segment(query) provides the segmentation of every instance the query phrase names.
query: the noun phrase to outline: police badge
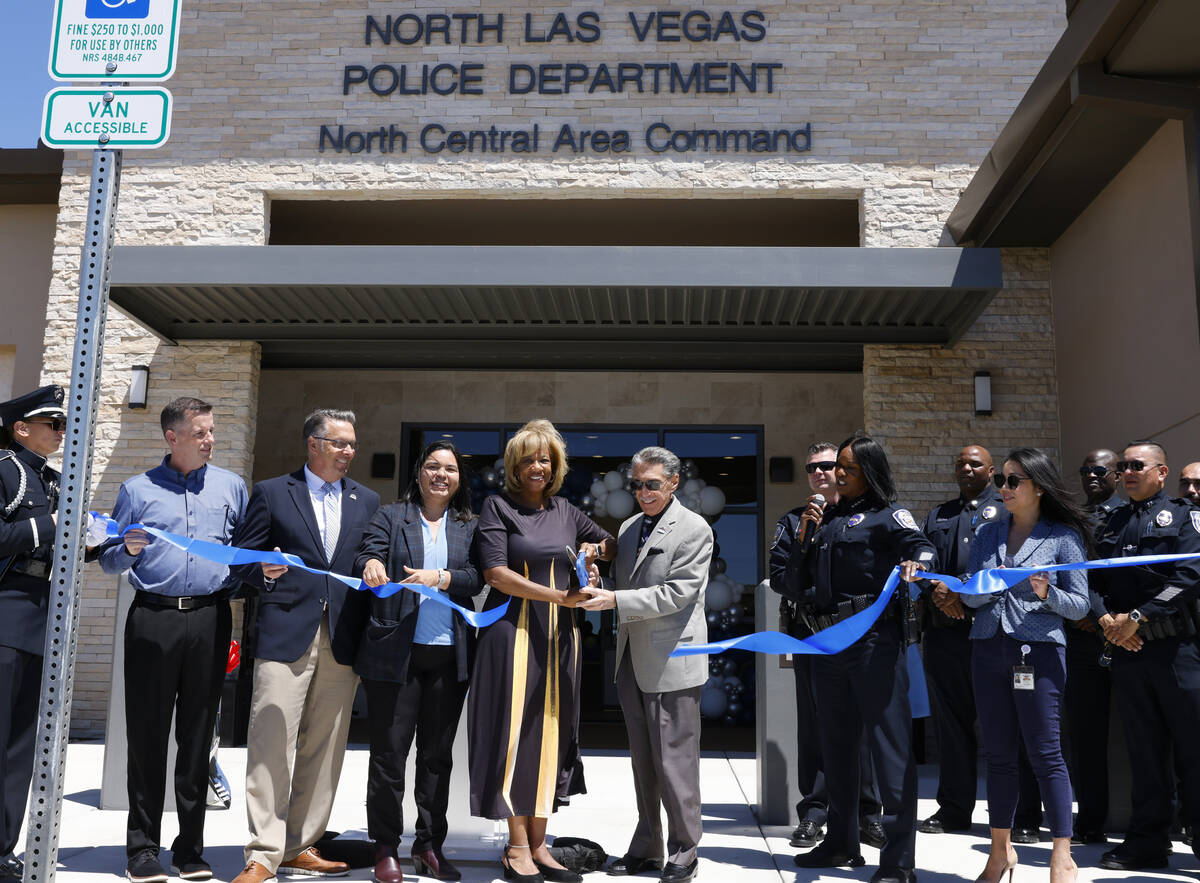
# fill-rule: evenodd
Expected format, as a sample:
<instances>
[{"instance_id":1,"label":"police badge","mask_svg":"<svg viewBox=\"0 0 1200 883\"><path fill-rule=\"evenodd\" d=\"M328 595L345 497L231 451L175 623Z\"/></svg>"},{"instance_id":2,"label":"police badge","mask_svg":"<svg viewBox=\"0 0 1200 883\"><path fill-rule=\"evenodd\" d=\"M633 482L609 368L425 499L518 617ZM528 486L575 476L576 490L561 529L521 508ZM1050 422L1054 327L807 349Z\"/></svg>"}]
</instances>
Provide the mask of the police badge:
<instances>
[{"instance_id":1,"label":"police badge","mask_svg":"<svg viewBox=\"0 0 1200 883\"><path fill-rule=\"evenodd\" d=\"M1155 521L1157 525L1164 528L1170 526L1173 521L1172 513L1168 510L1164 509L1158 512L1155 517Z\"/></svg>"},{"instance_id":2,"label":"police badge","mask_svg":"<svg viewBox=\"0 0 1200 883\"><path fill-rule=\"evenodd\" d=\"M918 529L917 525L910 512L906 509L900 508L893 511L893 517L899 525L907 529L914 530Z\"/></svg>"},{"instance_id":3,"label":"police badge","mask_svg":"<svg viewBox=\"0 0 1200 883\"><path fill-rule=\"evenodd\" d=\"M847 527L854 527L861 523L865 519L865 515L862 513L857 513L850 518L847 523Z\"/></svg>"},{"instance_id":4,"label":"police badge","mask_svg":"<svg viewBox=\"0 0 1200 883\"><path fill-rule=\"evenodd\" d=\"M981 518L986 521L994 518L998 511L996 505L987 505L981 512Z\"/></svg>"}]
</instances>

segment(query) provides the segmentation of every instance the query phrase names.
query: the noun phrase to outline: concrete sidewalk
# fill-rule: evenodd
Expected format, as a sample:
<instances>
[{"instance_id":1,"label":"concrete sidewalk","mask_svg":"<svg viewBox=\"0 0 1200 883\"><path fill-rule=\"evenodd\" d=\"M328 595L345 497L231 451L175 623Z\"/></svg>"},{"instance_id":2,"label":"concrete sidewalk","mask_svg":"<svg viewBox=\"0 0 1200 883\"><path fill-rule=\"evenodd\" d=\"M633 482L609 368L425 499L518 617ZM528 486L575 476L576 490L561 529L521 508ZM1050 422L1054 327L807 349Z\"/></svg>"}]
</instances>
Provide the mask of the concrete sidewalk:
<instances>
[{"instance_id":1,"label":"concrete sidewalk","mask_svg":"<svg viewBox=\"0 0 1200 883\"><path fill-rule=\"evenodd\" d=\"M730 881L799 883L810 880L868 881L878 859L878 851L864 846L867 867L853 870L801 871L791 863L796 850L788 846L789 827L759 827L754 814L755 757L710 753L701 758L705 835L700 848L700 879L711 882ZM103 745L83 743L69 746L57 879L70 883L111 883L125 872L125 812L99 810ZM587 837L602 844L612 856L623 854L636 821L629 756L619 752L585 751L585 765L589 791L552 817L550 835ZM229 880L240 871L246 831L244 788L245 750L222 748L219 757L235 796L230 811L210 811L206 820L206 854L219 880ZM918 874L923 883L974 880L982 868L987 851L985 806L979 801L972 835L918 835ZM364 801L368 751L359 745L350 747L330 824L332 830L349 831L365 829ZM1200 863L1183 845L1177 843L1170 873L1124 874L1095 867L1106 846L1075 847L1081 881L1137 880L1194 880ZM1014 881L1046 880L1050 843L1018 847L1021 862ZM502 879L496 861L461 863L466 882ZM923 818L934 811L935 769L922 767L919 816ZM176 831L174 813L166 813L163 820L162 842L169 845ZM371 880L370 868L351 872L350 880ZM499 854L499 844L481 843L482 855ZM590 879L608 879L600 873Z\"/></svg>"}]
</instances>

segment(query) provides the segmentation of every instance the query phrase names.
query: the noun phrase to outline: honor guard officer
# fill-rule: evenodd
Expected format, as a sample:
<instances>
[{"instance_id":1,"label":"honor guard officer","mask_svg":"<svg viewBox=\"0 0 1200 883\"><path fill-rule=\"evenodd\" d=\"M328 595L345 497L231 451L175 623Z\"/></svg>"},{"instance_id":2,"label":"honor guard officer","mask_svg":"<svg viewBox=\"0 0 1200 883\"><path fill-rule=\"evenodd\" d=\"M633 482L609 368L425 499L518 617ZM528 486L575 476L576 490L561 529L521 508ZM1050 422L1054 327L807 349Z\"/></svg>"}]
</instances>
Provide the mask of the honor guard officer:
<instances>
[{"instance_id":1,"label":"honor guard officer","mask_svg":"<svg viewBox=\"0 0 1200 883\"><path fill-rule=\"evenodd\" d=\"M1066 621L1066 658L1068 675L1064 703L1072 785L1078 805L1072 840L1076 844L1098 844L1107 842L1104 830L1109 805L1108 738L1112 681L1110 668L1099 663L1104 647L1104 639L1093 612L1078 621ZM1117 493L1116 453L1107 449L1095 449L1086 456L1079 470L1086 507L1099 526L1104 524L1116 509L1127 504Z\"/></svg>"},{"instance_id":2,"label":"honor guard officer","mask_svg":"<svg viewBox=\"0 0 1200 883\"><path fill-rule=\"evenodd\" d=\"M869 747L883 808L882 824L886 838L872 883L906 883L915 879L915 849L917 772L912 750L906 645L913 626L908 586L902 583L890 604L863 637L838 654L813 657L812 680L829 801L828 830L823 844L795 858L796 865L808 868L863 865L857 828L859 750L864 738ZM802 524L820 525L813 541L794 545L788 567L789 595L813 600L797 611L818 632L868 608L878 597L889 574L899 564L903 581L913 580L919 568L931 569L936 553L907 510L892 505L896 491L884 450L874 439L862 436L844 441L838 452L836 474L840 501L829 509L818 501L811 502L801 518Z\"/></svg>"},{"instance_id":3,"label":"honor guard officer","mask_svg":"<svg viewBox=\"0 0 1200 883\"><path fill-rule=\"evenodd\" d=\"M924 660L939 754L938 811L919 826L923 833L969 831L975 802L978 775L975 702L971 680L971 648L968 636L974 612L964 606L959 596L939 581L921 581L925 602L922 613ZM924 533L935 546L941 571L958 577L967 574L971 545L978 525L996 520L1004 510L991 480L995 470L990 453L980 445L969 445L960 451L953 466L961 495L934 508L925 519Z\"/></svg>"},{"instance_id":4,"label":"honor guard officer","mask_svg":"<svg viewBox=\"0 0 1200 883\"><path fill-rule=\"evenodd\" d=\"M3 753L0 781L3 815L0 831L0 879L22 879L23 865L13 854L24 815L32 773L49 594L52 545L55 538L60 473L47 465L46 458L59 450L65 433L64 390L58 386L47 386L0 405L0 426L8 435L9 447L0 451L0 697L0 731Z\"/></svg>"},{"instance_id":5,"label":"honor guard officer","mask_svg":"<svg viewBox=\"0 0 1200 883\"><path fill-rule=\"evenodd\" d=\"M1200 822L1200 646L1197 640L1196 601L1200 585L1200 560L1092 571L1093 607L1111 653L1114 688L1125 731L1133 774L1130 819L1124 843L1104 854L1100 866L1121 871L1167 867L1170 850L1171 805L1174 786L1170 760L1173 746L1182 775L1181 797L1193 831ZM1127 445L1116 467L1131 503L1115 509L1100 529L1095 548L1099 558L1170 554L1200 554L1200 513L1187 500L1167 498L1164 488L1168 473L1165 451L1159 443L1138 440ZM1192 848L1200 856L1199 841Z\"/></svg>"},{"instance_id":6,"label":"honor guard officer","mask_svg":"<svg viewBox=\"0 0 1200 883\"><path fill-rule=\"evenodd\" d=\"M797 707L797 775L800 798L797 804L798 824L792 834L790 845L798 848L813 847L824 837L828 800L820 751L818 725L812 693L810 655L793 655L793 669ZM786 570L792 547L801 538L800 519L806 507L797 507L780 518L777 524L769 560L770 587L781 596L781 629L792 637L803 639L811 636L812 632L795 614L796 606L802 599L789 597ZM810 490L823 496L827 505L836 504L838 497L835 475L837 446L829 442L818 442L809 447L805 469ZM860 754L860 841L875 847L881 846L884 838L869 756L865 746Z\"/></svg>"}]
</instances>

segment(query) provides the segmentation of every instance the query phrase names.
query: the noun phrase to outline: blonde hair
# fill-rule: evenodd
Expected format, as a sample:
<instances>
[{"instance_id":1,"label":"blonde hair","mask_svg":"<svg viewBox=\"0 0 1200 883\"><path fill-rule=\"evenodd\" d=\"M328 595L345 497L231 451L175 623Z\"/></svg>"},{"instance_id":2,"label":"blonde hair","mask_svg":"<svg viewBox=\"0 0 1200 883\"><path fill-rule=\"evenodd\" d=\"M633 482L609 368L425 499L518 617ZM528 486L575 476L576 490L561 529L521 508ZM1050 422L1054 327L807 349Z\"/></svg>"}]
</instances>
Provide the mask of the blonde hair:
<instances>
[{"instance_id":1,"label":"blonde hair","mask_svg":"<svg viewBox=\"0 0 1200 883\"><path fill-rule=\"evenodd\" d=\"M544 490L544 499L556 494L561 488L568 469L566 447L562 436L548 419L536 419L528 422L508 441L504 452L505 488L510 493L518 493L522 490L518 477L518 466L522 459L541 450L546 450L549 454L552 472L550 481Z\"/></svg>"}]
</instances>

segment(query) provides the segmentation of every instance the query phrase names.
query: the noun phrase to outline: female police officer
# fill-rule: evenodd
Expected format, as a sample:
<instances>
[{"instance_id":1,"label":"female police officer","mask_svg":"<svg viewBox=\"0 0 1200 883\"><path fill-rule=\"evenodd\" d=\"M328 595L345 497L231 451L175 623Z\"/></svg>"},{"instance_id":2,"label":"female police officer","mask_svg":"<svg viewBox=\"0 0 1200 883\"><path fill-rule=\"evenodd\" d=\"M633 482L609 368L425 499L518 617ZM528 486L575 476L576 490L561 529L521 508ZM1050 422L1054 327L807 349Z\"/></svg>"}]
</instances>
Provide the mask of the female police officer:
<instances>
[{"instance_id":1,"label":"female police officer","mask_svg":"<svg viewBox=\"0 0 1200 883\"><path fill-rule=\"evenodd\" d=\"M917 773L911 749L911 719L906 662L907 588L902 587L870 630L852 646L834 655L813 657L812 680L829 801L828 827L825 842L812 851L795 857L800 867L861 866L857 806L860 745L865 736L875 769L886 839L872 883L914 880ZM896 495L886 455L878 442L862 435L843 442L838 451L836 474L840 502L826 510L822 503L811 502L800 519L806 531L818 528L812 543L796 543L788 567L794 590L807 600L808 612L822 629L866 608L877 598L892 568L900 564L904 580L911 580L919 568L932 569L935 549L918 528L909 512L891 504Z\"/></svg>"}]
</instances>

